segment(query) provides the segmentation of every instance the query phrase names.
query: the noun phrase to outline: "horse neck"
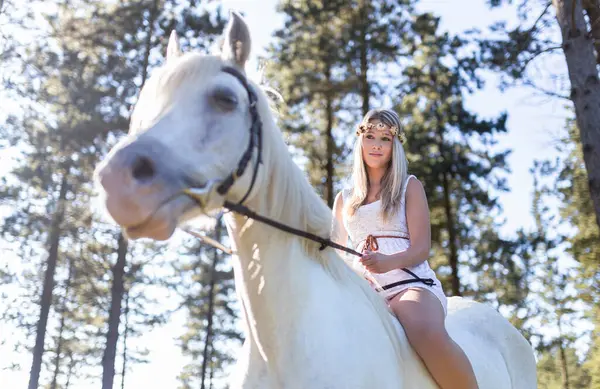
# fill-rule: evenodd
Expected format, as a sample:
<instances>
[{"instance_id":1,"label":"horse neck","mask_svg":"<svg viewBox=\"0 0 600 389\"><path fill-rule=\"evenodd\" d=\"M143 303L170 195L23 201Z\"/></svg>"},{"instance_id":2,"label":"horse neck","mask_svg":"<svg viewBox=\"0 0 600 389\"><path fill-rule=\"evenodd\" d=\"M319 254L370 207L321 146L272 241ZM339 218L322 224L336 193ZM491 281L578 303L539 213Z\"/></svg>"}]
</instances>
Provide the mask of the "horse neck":
<instances>
[{"instance_id":1,"label":"horse neck","mask_svg":"<svg viewBox=\"0 0 600 389\"><path fill-rule=\"evenodd\" d=\"M328 310L322 307L333 307L338 301L334 296L354 294L351 300L368 302L381 319L400 361L402 357L399 342L383 300L372 291L369 286L342 262L332 250L319 251L318 244L235 214L228 214L228 229L237 255L234 260L236 290L241 300L249 335L264 360L273 366L277 365L279 353L289 353L290 349L285 347L287 339L297 339L290 331L302 331L302 323L323 322L323 315L327 315ZM271 155L265 155L262 184L246 205L260 214L290 226L322 236L328 236L331 223L331 211L317 196L297 166L292 162L286 150L285 159L279 161ZM367 312L374 313L371 307Z\"/></svg>"},{"instance_id":2,"label":"horse neck","mask_svg":"<svg viewBox=\"0 0 600 389\"><path fill-rule=\"evenodd\" d=\"M266 103L262 102L259 106L260 115L263 119L263 149L262 162L259 166L259 179L255 188L246 204L251 209L261 215L284 224L290 227L324 237L328 237L331 229L332 217L331 211L311 186L300 168L294 163L284 142L281 133L274 122ZM320 259L317 249L318 244L304 239L302 243L310 256Z\"/></svg>"},{"instance_id":3,"label":"horse neck","mask_svg":"<svg viewBox=\"0 0 600 389\"><path fill-rule=\"evenodd\" d=\"M310 307L305 305L300 307L297 301L303 301L311 284L315 289L323 285L319 278L316 262L308 257L298 238L273 229L255 221L248 220L238 215L229 215L226 221L236 254L233 262L236 290L245 315L246 326L264 360L277 363L279 352L285 352L285 342L289 335L289 330L304 317L311 314Z\"/></svg>"},{"instance_id":4,"label":"horse neck","mask_svg":"<svg viewBox=\"0 0 600 389\"><path fill-rule=\"evenodd\" d=\"M311 315L310 307L305 306L301 309L293 301L301 301L311 288L329 286L329 276L322 266L324 260L318 249L318 244L238 215L229 214L227 221L228 229L237 255L234 267L237 292L242 301L251 333L265 353L263 358L273 354L286 336L287 329L303 315ZM327 237L332 213L316 195L298 168L291 160L286 150L275 150L271 147L266 147L262 175L263 183L245 205L261 215L301 230L312 232Z\"/></svg>"},{"instance_id":5,"label":"horse neck","mask_svg":"<svg viewBox=\"0 0 600 389\"><path fill-rule=\"evenodd\" d=\"M269 127L272 136L265 148L266 155L265 162L265 174L269 181L263 186L262 195L257 196L255 207L260 209L263 214L294 228L321 236L327 237L330 232L332 216L331 211L311 186L305 175L293 161L285 144L278 130Z\"/></svg>"}]
</instances>

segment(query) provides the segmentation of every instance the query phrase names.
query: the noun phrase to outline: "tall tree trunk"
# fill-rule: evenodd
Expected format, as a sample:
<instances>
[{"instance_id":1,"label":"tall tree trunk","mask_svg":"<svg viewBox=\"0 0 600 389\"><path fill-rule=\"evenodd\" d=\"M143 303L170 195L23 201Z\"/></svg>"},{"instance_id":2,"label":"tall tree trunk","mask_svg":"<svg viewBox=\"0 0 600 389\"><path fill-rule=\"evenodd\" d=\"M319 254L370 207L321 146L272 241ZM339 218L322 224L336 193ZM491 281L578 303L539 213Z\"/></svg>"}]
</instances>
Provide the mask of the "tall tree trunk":
<instances>
[{"instance_id":1,"label":"tall tree trunk","mask_svg":"<svg viewBox=\"0 0 600 389\"><path fill-rule=\"evenodd\" d=\"M62 179L60 189L56 210L53 217L49 240L49 250L40 305L40 317L37 324L36 335L36 340L33 351L33 358L28 387L28 389L38 389L45 339L46 330L50 307L52 302L52 298L55 272L58 259L58 253L61 231L61 226L64 216L68 183L67 178L69 170L65 169Z\"/></svg>"},{"instance_id":2,"label":"tall tree trunk","mask_svg":"<svg viewBox=\"0 0 600 389\"><path fill-rule=\"evenodd\" d=\"M362 99L362 115L364 116L370 109L370 97L371 93L368 78L368 57L367 32L368 22L367 17L367 7L366 0L360 2L359 13L360 22L359 35L360 33L359 40L360 74L359 72L360 91Z\"/></svg>"},{"instance_id":3,"label":"tall tree trunk","mask_svg":"<svg viewBox=\"0 0 600 389\"><path fill-rule=\"evenodd\" d=\"M566 356L564 348L562 341L559 341L558 343L560 355L561 372L562 382L562 389L569 389L569 379L567 363Z\"/></svg>"},{"instance_id":4,"label":"tall tree trunk","mask_svg":"<svg viewBox=\"0 0 600 389\"><path fill-rule=\"evenodd\" d=\"M335 142L333 136L334 113L333 110L333 99L331 90L329 87L325 94L326 98L326 162L326 172L325 193L327 204L331 209L333 206L335 196L333 191L334 173L334 160ZM327 62L325 72L327 85L332 85L331 74L331 65Z\"/></svg>"},{"instance_id":5,"label":"tall tree trunk","mask_svg":"<svg viewBox=\"0 0 600 389\"><path fill-rule=\"evenodd\" d=\"M211 346L210 359L210 370L209 385L209 389L213 389L213 387L214 369L213 353L213 349Z\"/></svg>"},{"instance_id":6,"label":"tall tree trunk","mask_svg":"<svg viewBox=\"0 0 600 389\"><path fill-rule=\"evenodd\" d=\"M68 356L69 361L67 375L67 379L65 385L65 389L69 389L70 385L71 379L73 372L75 364L71 351L69 351Z\"/></svg>"},{"instance_id":7,"label":"tall tree trunk","mask_svg":"<svg viewBox=\"0 0 600 389\"><path fill-rule=\"evenodd\" d=\"M159 0L154 0L150 15L149 14L148 28L149 28L145 43L145 49L143 61L141 78L141 82L140 86L143 86L146 81L147 77L149 61L150 52L153 46L152 43L152 38L154 34L155 26L155 22L158 16L159 10Z\"/></svg>"},{"instance_id":8,"label":"tall tree trunk","mask_svg":"<svg viewBox=\"0 0 600 389\"><path fill-rule=\"evenodd\" d=\"M111 290L111 306L109 316L109 328L107 334L107 342L102 361L103 366L102 389L112 389L114 384L115 366L116 348L118 341L121 310L121 306L125 290L124 285L124 271L128 245L122 234L119 234L118 238L117 261L113 269L113 284ZM159 13L159 0L154 0L148 21L148 30L145 43L145 49L141 73L141 86L143 86L147 78L150 52L152 47L152 39L155 29L155 23Z\"/></svg>"},{"instance_id":9,"label":"tall tree trunk","mask_svg":"<svg viewBox=\"0 0 600 389\"><path fill-rule=\"evenodd\" d=\"M448 234L448 240L449 254L448 259L451 270L451 290L453 296L461 296L460 285L460 280L458 272L458 251L455 215L453 213L453 205L451 199L451 190L450 186L452 157L450 153L446 151L444 135L444 129L439 123L443 122L442 118L437 116L438 128L438 147L442 160L447 163L447 167L441 174L441 178L443 190L444 202L444 207L446 219L446 226Z\"/></svg>"},{"instance_id":10,"label":"tall tree trunk","mask_svg":"<svg viewBox=\"0 0 600 389\"><path fill-rule=\"evenodd\" d=\"M118 237L117 260L112 270L113 276L113 280L111 290L111 304L109 314L107 337L106 344L102 360L102 389L112 389L114 380L116 352L119 334L119 329L121 314L121 308L125 290L124 285L124 277L127 253L128 246L127 242L121 233Z\"/></svg>"},{"instance_id":11,"label":"tall tree trunk","mask_svg":"<svg viewBox=\"0 0 600 389\"><path fill-rule=\"evenodd\" d=\"M57 339L57 346L55 359L54 364L54 369L53 376L50 387L52 389L57 389L57 382L60 370L60 363L62 350L64 326L65 326L65 319L63 314L60 320L59 331Z\"/></svg>"},{"instance_id":12,"label":"tall tree trunk","mask_svg":"<svg viewBox=\"0 0 600 389\"><path fill-rule=\"evenodd\" d=\"M73 261L71 258L69 261L67 281L65 283L65 294L62 307L60 312L61 316L59 327L59 331L57 341L56 355L55 359L53 376L50 387L52 389L57 389L57 382L60 370L60 365L63 343L63 336L65 325L65 313L67 310L66 304L67 304L70 288L71 282L73 275Z\"/></svg>"},{"instance_id":13,"label":"tall tree trunk","mask_svg":"<svg viewBox=\"0 0 600 389\"><path fill-rule=\"evenodd\" d=\"M562 314L559 314L557 318L557 325L559 337L558 338L558 344L560 356L559 355L560 360L560 364L562 385L562 389L569 389L569 376L567 364L567 360L563 342L563 337L564 339L562 328Z\"/></svg>"},{"instance_id":14,"label":"tall tree trunk","mask_svg":"<svg viewBox=\"0 0 600 389\"><path fill-rule=\"evenodd\" d=\"M216 268L220 255L217 249L213 249L213 257L209 288L209 294L206 334L204 345L201 375L201 389L206 389L205 381L209 359L209 351L211 347L212 337L212 331L214 311L215 287L216 285ZM218 220L215 229L215 240L220 241L221 237L222 227L221 220Z\"/></svg>"},{"instance_id":15,"label":"tall tree trunk","mask_svg":"<svg viewBox=\"0 0 600 389\"><path fill-rule=\"evenodd\" d=\"M125 322L124 320L123 342L122 365L122 370L121 389L125 389L125 384L124 386L126 372L127 356L127 338L129 330L129 305L130 295L129 290L126 290L125 295L125 307L124 314Z\"/></svg>"},{"instance_id":16,"label":"tall tree trunk","mask_svg":"<svg viewBox=\"0 0 600 389\"><path fill-rule=\"evenodd\" d=\"M594 41L594 44L597 64L600 64L600 0L583 0L583 5L586 13L589 19L590 29L590 34Z\"/></svg>"},{"instance_id":17,"label":"tall tree trunk","mask_svg":"<svg viewBox=\"0 0 600 389\"><path fill-rule=\"evenodd\" d=\"M454 217L452 210L452 205L450 197L450 184L447 171L442 174L444 198L444 205L446 217L449 243L449 262L451 269L452 278L451 279L451 288L453 296L461 296L460 285L460 279L458 273L458 252L456 242L456 233Z\"/></svg>"},{"instance_id":18,"label":"tall tree trunk","mask_svg":"<svg viewBox=\"0 0 600 389\"><path fill-rule=\"evenodd\" d=\"M571 99L574 103L578 128L579 128L590 193L595 211L597 224L600 228L600 83L596 66L597 62L594 53L593 42L588 33L580 1L570 0L553 0L553 4L556 10L557 19L561 30L563 43L562 47L565 55L571 86Z\"/></svg>"}]
</instances>

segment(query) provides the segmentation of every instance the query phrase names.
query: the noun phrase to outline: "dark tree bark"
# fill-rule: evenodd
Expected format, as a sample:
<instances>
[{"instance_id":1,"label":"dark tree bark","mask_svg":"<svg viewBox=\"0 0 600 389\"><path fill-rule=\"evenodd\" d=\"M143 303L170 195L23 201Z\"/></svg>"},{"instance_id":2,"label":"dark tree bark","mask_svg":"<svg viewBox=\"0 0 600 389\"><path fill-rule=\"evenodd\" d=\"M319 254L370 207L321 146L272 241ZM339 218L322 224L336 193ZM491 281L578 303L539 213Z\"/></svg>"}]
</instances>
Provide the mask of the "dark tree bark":
<instances>
[{"instance_id":1,"label":"dark tree bark","mask_svg":"<svg viewBox=\"0 0 600 389\"><path fill-rule=\"evenodd\" d=\"M572 0L553 0L553 4L556 10L556 17L561 30L562 38L562 47L566 60L571 87L571 93L570 97L574 104L577 124L579 128L591 199L595 210L597 224L600 228L600 82L598 77L597 60L594 54L594 41L588 33L581 2Z\"/></svg>"},{"instance_id":2,"label":"dark tree bark","mask_svg":"<svg viewBox=\"0 0 600 389\"><path fill-rule=\"evenodd\" d=\"M334 176L334 163L335 141L333 135L334 114L333 103L333 97L331 93L326 92L326 125L327 127L325 132L326 134L326 176L325 191L326 201L329 207L332 209L335 197L333 186L335 177ZM328 86L332 84L331 75L331 68L330 64L327 64L326 74Z\"/></svg>"},{"instance_id":3,"label":"dark tree bark","mask_svg":"<svg viewBox=\"0 0 600 389\"><path fill-rule=\"evenodd\" d=\"M50 389L57 389L57 384L58 378L60 371L60 367L61 357L63 346L64 341L63 336L65 325L65 313L67 310L66 304L69 294L71 283L73 276L73 260L69 259L68 274L65 286L65 294L62 308L61 309L61 317L59 327L59 331L57 339L56 357L55 357L53 377L51 382Z\"/></svg>"},{"instance_id":4,"label":"dark tree bark","mask_svg":"<svg viewBox=\"0 0 600 389\"><path fill-rule=\"evenodd\" d=\"M61 233L61 225L64 217L66 196L68 184L67 182L68 170L63 174L57 206L52 221L49 242L49 250L40 305L40 317L37 325L36 334L36 340L33 351L33 358L29 382L28 389L38 389L42 360L45 348L45 337L49 313L52 302L54 283L54 279L58 258L58 251Z\"/></svg>"},{"instance_id":5,"label":"dark tree bark","mask_svg":"<svg viewBox=\"0 0 600 389\"><path fill-rule=\"evenodd\" d=\"M112 389L114 384L116 351L118 342L122 303L125 292L124 279L128 245L126 240L121 233L118 237L117 260L112 270L113 276L111 291L111 304L109 314L107 337L106 345L102 360L102 389Z\"/></svg>"},{"instance_id":6,"label":"dark tree bark","mask_svg":"<svg viewBox=\"0 0 600 389\"><path fill-rule=\"evenodd\" d=\"M220 255L216 249L213 249L213 258L211 270L211 275L209 289L209 296L207 318L206 337L205 337L201 375L201 389L205 389L206 387L205 383L209 365L210 353L212 341L212 336L214 313L215 294L216 278L216 269ZM222 229L221 221L219 220L217 223L215 230L215 240L220 242Z\"/></svg>"}]
</instances>

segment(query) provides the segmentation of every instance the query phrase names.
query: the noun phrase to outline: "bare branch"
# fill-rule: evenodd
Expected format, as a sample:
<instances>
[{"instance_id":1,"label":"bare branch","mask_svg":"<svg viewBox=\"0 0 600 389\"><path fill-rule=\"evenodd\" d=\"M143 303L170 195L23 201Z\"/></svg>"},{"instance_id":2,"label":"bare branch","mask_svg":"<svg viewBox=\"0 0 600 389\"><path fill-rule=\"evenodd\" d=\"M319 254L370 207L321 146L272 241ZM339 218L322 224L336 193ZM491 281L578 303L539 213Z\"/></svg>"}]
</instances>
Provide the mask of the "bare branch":
<instances>
[{"instance_id":1,"label":"bare branch","mask_svg":"<svg viewBox=\"0 0 600 389\"><path fill-rule=\"evenodd\" d=\"M541 87L531 80L525 79L523 81L523 85L530 87L548 96L553 97L560 98L572 102L572 101L569 96L563 95L557 92L552 91Z\"/></svg>"},{"instance_id":2,"label":"bare branch","mask_svg":"<svg viewBox=\"0 0 600 389\"><path fill-rule=\"evenodd\" d=\"M534 31L537 26L538 23L548 11L551 6L552 6L552 2L550 1L549 0L546 6L542 12L535 21L531 28L530 27L530 32Z\"/></svg>"},{"instance_id":3,"label":"bare branch","mask_svg":"<svg viewBox=\"0 0 600 389\"><path fill-rule=\"evenodd\" d=\"M526 69L530 62L532 61L541 55L544 54L551 52L555 50L563 48L560 46L551 46L553 47L548 47L541 51L532 55L532 56L525 60L525 61L522 67L523 70Z\"/></svg>"}]
</instances>

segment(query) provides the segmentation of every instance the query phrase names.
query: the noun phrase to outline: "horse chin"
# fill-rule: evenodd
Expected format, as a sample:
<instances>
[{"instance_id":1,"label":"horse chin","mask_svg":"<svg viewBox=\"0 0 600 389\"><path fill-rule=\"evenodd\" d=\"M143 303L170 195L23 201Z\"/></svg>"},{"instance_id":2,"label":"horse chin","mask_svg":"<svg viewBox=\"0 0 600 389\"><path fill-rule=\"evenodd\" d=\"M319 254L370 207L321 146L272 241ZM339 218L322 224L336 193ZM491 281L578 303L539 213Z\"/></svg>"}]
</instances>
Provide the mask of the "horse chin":
<instances>
[{"instance_id":1,"label":"horse chin","mask_svg":"<svg viewBox=\"0 0 600 389\"><path fill-rule=\"evenodd\" d=\"M148 238L153 240L162 241L168 240L173 234L178 224L160 221L159 221L154 223L150 222L144 224L140 226L125 228L124 231L125 236L130 240L134 240L142 238Z\"/></svg>"},{"instance_id":2,"label":"horse chin","mask_svg":"<svg viewBox=\"0 0 600 389\"><path fill-rule=\"evenodd\" d=\"M168 240L174 233L179 224L180 216L188 212L188 210L194 207L195 203L185 196L180 196L163 205L156 211L152 217L140 224L128 227L124 227L124 233L127 238L133 240L144 238L148 238L153 240L162 241Z\"/></svg>"}]
</instances>

